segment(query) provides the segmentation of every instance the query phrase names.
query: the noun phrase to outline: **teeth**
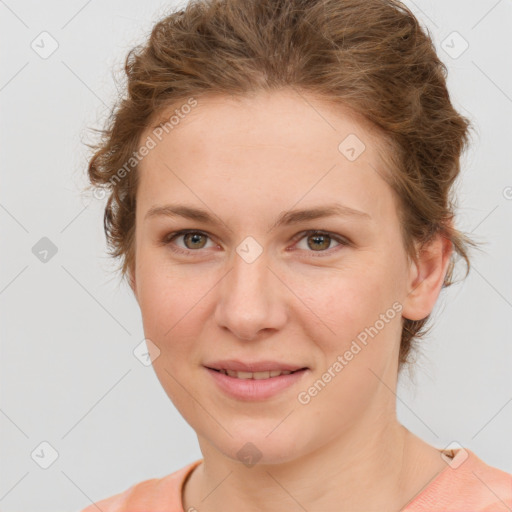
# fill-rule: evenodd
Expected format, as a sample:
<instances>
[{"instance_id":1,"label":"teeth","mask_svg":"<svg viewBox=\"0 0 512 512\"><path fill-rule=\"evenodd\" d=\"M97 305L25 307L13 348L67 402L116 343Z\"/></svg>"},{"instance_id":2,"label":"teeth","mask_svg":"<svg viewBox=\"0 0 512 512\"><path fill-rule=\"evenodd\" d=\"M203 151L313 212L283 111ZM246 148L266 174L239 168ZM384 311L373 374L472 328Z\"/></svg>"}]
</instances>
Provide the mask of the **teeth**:
<instances>
[{"instance_id":1,"label":"teeth","mask_svg":"<svg viewBox=\"0 0 512 512\"><path fill-rule=\"evenodd\" d=\"M291 371L282 371L278 370L257 372L250 372L226 370L220 370L220 372L226 375L237 378L242 379L253 379L257 380L266 379L283 375L287 375L291 373Z\"/></svg>"}]
</instances>

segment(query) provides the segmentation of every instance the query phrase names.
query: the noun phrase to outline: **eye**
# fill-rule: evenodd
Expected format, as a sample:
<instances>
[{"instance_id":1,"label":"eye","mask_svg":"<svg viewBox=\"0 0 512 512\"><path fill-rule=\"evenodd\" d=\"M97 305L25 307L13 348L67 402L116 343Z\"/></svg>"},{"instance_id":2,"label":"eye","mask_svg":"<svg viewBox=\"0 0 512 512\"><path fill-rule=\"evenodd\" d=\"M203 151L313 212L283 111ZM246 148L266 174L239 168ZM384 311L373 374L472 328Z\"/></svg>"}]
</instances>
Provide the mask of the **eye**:
<instances>
[{"instance_id":1,"label":"eye","mask_svg":"<svg viewBox=\"0 0 512 512\"><path fill-rule=\"evenodd\" d=\"M300 234L298 237L300 242L305 241L305 246L299 248L300 244L296 244L296 247L302 250L306 250L307 252L328 253L332 252L330 247L333 240L340 246L346 246L350 245L349 241L337 235L327 232L316 230L310 230ZM336 245L334 249L336 249Z\"/></svg>"},{"instance_id":2,"label":"eye","mask_svg":"<svg viewBox=\"0 0 512 512\"><path fill-rule=\"evenodd\" d=\"M201 252L198 250L207 248L207 241L211 236L201 231L193 230L182 230L182 231L171 233L165 236L161 242L162 245L169 246L172 251L180 254L189 255L194 252ZM300 233L293 240L306 241L306 247L299 247L300 243L295 245L294 250L299 249L307 252L320 254L313 254L313 256L322 256L326 253L330 254L337 246L333 248L330 247L334 240L339 246L349 246L350 242L342 237L328 232L317 230L311 230ZM184 245L180 247L175 241L181 239Z\"/></svg>"},{"instance_id":3,"label":"eye","mask_svg":"<svg viewBox=\"0 0 512 512\"><path fill-rule=\"evenodd\" d=\"M175 252L188 255L192 252L205 248L207 239L209 238L209 235L200 231L187 230L169 234L163 238L162 244L167 245ZM181 238L183 239L184 247L176 246L174 241Z\"/></svg>"}]
</instances>

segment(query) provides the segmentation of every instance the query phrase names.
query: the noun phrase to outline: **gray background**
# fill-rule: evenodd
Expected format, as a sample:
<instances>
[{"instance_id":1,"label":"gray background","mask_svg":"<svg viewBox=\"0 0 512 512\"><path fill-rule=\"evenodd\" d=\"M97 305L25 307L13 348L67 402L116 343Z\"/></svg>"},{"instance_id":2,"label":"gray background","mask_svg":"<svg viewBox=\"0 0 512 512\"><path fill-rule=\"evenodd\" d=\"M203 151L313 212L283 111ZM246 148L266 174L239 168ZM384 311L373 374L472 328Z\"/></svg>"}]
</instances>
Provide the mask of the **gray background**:
<instances>
[{"instance_id":1,"label":"gray background","mask_svg":"<svg viewBox=\"0 0 512 512\"><path fill-rule=\"evenodd\" d=\"M88 139L86 128L100 125L116 96L112 70L120 71L127 50L142 40L170 2L133 0L44 2L0 0L0 46L1 50L0 99L1 158L0 217L1 256L0 275L1 336L0 403L0 509L4 511L76 510L148 478L164 476L201 457L194 433L165 395L153 371L134 357L133 350L144 339L139 309L128 287L120 283L106 254L102 223L104 202L83 191L88 150L81 142ZM449 88L455 106L473 121L476 131L472 147L463 160L464 176L458 187L460 211L457 226L486 242L483 253L474 252L474 269L464 283L443 291L435 311L436 325L423 343L414 381L404 375L400 382L397 401L399 419L420 437L440 448L454 441L472 450L487 463L512 473L512 342L512 275L510 268L512 241L512 180L510 156L512 125L512 70L510 66L512 43L512 3L506 0L452 1L440 2L419 0L405 2L432 33L441 58L449 67ZM32 251L44 236L58 248L43 263ZM46 441L59 453L56 461L46 470L39 465L50 462L51 450L40 443ZM60 46L45 59L40 54L51 49L52 40L39 34L46 30ZM458 31L470 47L459 56L465 42L452 32Z\"/></svg>"}]
</instances>

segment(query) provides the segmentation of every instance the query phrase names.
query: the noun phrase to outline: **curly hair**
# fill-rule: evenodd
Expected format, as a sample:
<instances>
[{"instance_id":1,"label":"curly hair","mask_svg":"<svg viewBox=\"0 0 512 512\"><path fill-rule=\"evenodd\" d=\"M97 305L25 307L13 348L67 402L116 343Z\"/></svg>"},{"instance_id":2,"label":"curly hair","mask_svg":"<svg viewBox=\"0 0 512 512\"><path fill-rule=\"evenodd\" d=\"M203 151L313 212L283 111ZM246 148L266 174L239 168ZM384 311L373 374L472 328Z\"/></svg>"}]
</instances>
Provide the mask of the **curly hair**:
<instances>
[{"instance_id":1,"label":"curly hair","mask_svg":"<svg viewBox=\"0 0 512 512\"><path fill-rule=\"evenodd\" d=\"M453 225L455 203L452 186L460 172L460 157L469 140L470 122L453 108L446 85L447 69L437 55L428 29L423 29L411 11L398 0L192 0L181 10L169 13L156 23L145 43L129 50L124 66L125 86L103 129L88 165L88 175L91 185L109 194L104 213L104 227L110 255L122 260L121 270L124 277L134 269L135 211L142 134L169 107L207 94L241 96L288 87L348 107L377 130L386 150L383 155L388 173L387 180L395 194L403 239L408 257L416 260L415 242L426 243L437 233L450 240L454 249L442 287L453 285L453 272L457 255L465 260L468 274L470 269L469 248L478 245ZM413 340L426 334L429 316L421 320L402 319L399 367L409 362Z\"/></svg>"}]
</instances>

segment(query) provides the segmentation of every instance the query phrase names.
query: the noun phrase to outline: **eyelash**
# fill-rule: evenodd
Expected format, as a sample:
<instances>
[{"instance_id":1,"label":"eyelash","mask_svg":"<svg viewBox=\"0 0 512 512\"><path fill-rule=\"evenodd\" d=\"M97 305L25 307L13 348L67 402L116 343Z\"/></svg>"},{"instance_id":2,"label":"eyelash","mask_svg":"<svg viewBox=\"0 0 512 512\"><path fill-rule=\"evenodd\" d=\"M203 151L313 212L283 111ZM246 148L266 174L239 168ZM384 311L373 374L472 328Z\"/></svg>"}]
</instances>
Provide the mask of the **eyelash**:
<instances>
[{"instance_id":1,"label":"eyelash","mask_svg":"<svg viewBox=\"0 0 512 512\"><path fill-rule=\"evenodd\" d=\"M326 235L340 244L339 246L322 251L305 251L307 252L311 252L313 257L322 257L325 255L331 255L332 251L347 246L352 245L350 241L335 234L326 231L316 230L307 230L296 235L293 240L294 242L298 242L304 238L313 235ZM191 256L191 253L198 252L202 252L199 250L186 250L175 246L171 243L177 238L190 233L198 234L205 236L211 240L212 237L209 234L202 231L194 230L183 230L171 233L167 235L162 239L161 244L169 247L175 253Z\"/></svg>"}]
</instances>

